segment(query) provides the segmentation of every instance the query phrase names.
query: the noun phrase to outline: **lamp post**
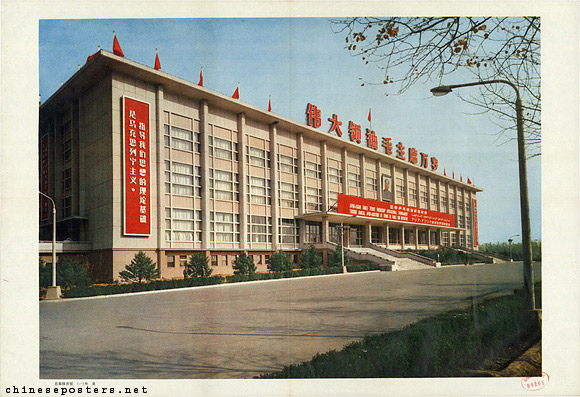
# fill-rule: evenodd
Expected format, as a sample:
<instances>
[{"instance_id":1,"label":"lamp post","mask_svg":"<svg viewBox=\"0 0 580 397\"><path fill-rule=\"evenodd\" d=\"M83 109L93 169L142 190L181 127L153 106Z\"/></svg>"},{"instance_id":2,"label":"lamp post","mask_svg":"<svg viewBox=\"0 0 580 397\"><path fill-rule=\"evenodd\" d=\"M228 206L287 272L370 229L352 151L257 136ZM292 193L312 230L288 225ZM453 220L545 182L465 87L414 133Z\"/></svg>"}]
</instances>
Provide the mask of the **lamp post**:
<instances>
[{"instance_id":1,"label":"lamp post","mask_svg":"<svg viewBox=\"0 0 580 397\"><path fill-rule=\"evenodd\" d=\"M514 235L513 235L508 238L509 248L509 258L511 263L513 261L512 256L512 243L513 241L512 237L517 237L520 235L518 234Z\"/></svg>"},{"instance_id":2,"label":"lamp post","mask_svg":"<svg viewBox=\"0 0 580 397\"><path fill-rule=\"evenodd\" d=\"M343 273L347 273L347 269L345 265L344 264L344 232L345 228L344 224L344 220L349 218L356 217L356 215L353 215L348 217L341 220L341 224L340 228L341 232L341 265L342 271ZM350 226L347 226L348 229L350 229Z\"/></svg>"},{"instance_id":3,"label":"lamp post","mask_svg":"<svg viewBox=\"0 0 580 397\"><path fill-rule=\"evenodd\" d=\"M47 292L46 299L60 299L60 293L61 295L60 287L55 284L57 284L56 273L56 210L56 206L54 200L46 194L39 192L42 196L48 199L51 203L53 208L52 233L52 286L48 288Z\"/></svg>"},{"instance_id":4,"label":"lamp post","mask_svg":"<svg viewBox=\"0 0 580 397\"><path fill-rule=\"evenodd\" d=\"M482 81L453 85L444 85L436 87L430 90L434 96L444 96L456 88L460 88L474 86L492 84L506 84L513 88L516 93L515 107L517 120L517 131L518 153L520 196L520 201L522 236L524 287L525 294L531 309L535 310L535 299L533 289L533 275L531 245L531 234L527 177L527 169L524 140L524 125L522 101L518 88L512 82L501 79L496 79L492 80Z\"/></svg>"}]
</instances>

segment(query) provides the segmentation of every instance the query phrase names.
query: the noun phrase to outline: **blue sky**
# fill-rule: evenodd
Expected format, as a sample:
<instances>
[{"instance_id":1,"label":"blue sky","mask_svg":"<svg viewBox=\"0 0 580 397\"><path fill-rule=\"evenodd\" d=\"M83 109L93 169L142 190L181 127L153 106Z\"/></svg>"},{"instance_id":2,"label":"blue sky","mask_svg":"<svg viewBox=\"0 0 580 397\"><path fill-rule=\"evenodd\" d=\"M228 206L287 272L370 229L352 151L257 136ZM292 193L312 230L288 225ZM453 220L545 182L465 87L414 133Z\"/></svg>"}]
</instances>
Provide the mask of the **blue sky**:
<instances>
[{"instance_id":1,"label":"blue sky","mask_svg":"<svg viewBox=\"0 0 580 397\"><path fill-rule=\"evenodd\" d=\"M310 102L318 106L322 113L322 130L327 131L330 124L326 119L336 113L343 122L343 131L350 120L367 127L368 108L372 108L372 126L378 136L386 136L438 158L440 171L471 178L484 191L478 195L479 243L502 241L515 234L521 234L516 141L498 146L494 135L500 130L487 115L474 115L478 110L452 94L436 99L428 91L440 81L426 81L413 87L401 95L385 94L385 86L361 84L361 80L382 81L382 72L375 67L351 56L344 46L344 35L333 33L327 18L236 18L232 19L145 19L41 20L39 27L40 94L43 101L55 92L63 81L67 81L98 47L112 52L113 29L127 58L152 67L157 47L163 72L197 83L202 65L205 87L230 96L240 82L240 100L258 107L267 108L268 96L272 96L272 111L300 122L305 122L305 107ZM541 160L538 156L528 161L529 192L531 215L532 238L541 239ZM471 81L472 77L464 72L443 79L444 85Z\"/></svg>"}]
</instances>

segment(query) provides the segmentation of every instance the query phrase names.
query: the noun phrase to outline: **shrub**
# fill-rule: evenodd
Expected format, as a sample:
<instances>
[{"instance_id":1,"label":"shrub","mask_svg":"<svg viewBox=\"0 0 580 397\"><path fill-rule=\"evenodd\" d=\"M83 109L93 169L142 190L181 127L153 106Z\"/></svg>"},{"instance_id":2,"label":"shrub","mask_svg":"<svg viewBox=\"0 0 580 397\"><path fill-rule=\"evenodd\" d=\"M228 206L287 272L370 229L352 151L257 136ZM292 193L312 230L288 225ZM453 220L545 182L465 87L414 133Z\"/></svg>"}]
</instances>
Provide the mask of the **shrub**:
<instances>
[{"instance_id":1,"label":"shrub","mask_svg":"<svg viewBox=\"0 0 580 397\"><path fill-rule=\"evenodd\" d=\"M234 274L243 274L241 275L250 274L254 274L257 269L252 257L249 257L246 253L242 252L236 259L233 264Z\"/></svg>"},{"instance_id":2,"label":"shrub","mask_svg":"<svg viewBox=\"0 0 580 397\"><path fill-rule=\"evenodd\" d=\"M87 286L92 284L92 281L82 259L68 257L64 257L57 261L57 285L65 288L69 288L75 286ZM52 263L47 264L42 261L39 261L39 287L48 287L52 285Z\"/></svg>"},{"instance_id":3,"label":"shrub","mask_svg":"<svg viewBox=\"0 0 580 397\"><path fill-rule=\"evenodd\" d=\"M268 266L268 270L275 272L293 271L293 266L291 258L284 252L280 251L275 253L270 257Z\"/></svg>"},{"instance_id":4,"label":"shrub","mask_svg":"<svg viewBox=\"0 0 580 397\"><path fill-rule=\"evenodd\" d=\"M336 248L331 254L328 259L328 267L341 267L342 265L342 248L339 244ZM346 255L344 257L344 265L348 267L349 266L350 266L352 262L351 258Z\"/></svg>"},{"instance_id":5,"label":"shrub","mask_svg":"<svg viewBox=\"0 0 580 397\"><path fill-rule=\"evenodd\" d=\"M320 269L322 266L322 258L318 252L312 244L304 253L300 258L300 267L303 269Z\"/></svg>"},{"instance_id":6,"label":"shrub","mask_svg":"<svg viewBox=\"0 0 580 397\"><path fill-rule=\"evenodd\" d=\"M199 254L192 255L189 261L185 266L183 273L185 278L207 277L211 276L213 271L210 267L208 263L208 258L202 254L198 253Z\"/></svg>"},{"instance_id":7,"label":"shrub","mask_svg":"<svg viewBox=\"0 0 580 397\"><path fill-rule=\"evenodd\" d=\"M160 273L155 264L143 251L139 251L135 256L129 265L126 266L124 270L119 273L119 276L125 281L136 281L140 283L144 280L148 281L156 279L160 277Z\"/></svg>"}]
</instances>

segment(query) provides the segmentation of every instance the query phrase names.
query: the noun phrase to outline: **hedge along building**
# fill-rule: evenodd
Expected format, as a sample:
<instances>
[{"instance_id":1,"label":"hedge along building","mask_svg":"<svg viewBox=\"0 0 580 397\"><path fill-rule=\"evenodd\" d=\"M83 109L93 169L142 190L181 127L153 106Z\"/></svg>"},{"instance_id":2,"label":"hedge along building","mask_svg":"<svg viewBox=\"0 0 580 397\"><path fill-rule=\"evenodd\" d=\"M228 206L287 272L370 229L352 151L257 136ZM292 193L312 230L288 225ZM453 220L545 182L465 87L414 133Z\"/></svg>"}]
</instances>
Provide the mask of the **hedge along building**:
<instances>
[{"instance_id":1,"label":"hedge along building","mask_svg":"<svg viewBox=\"0 0 580 397\"><path fill-rule=\"evenodd\" d=\"M311 244L322 250L325 264L328 252L341 240L341 223L351 227L343 236L345 246L427 249L442 246L461 246L477 250L476 186L440 174L437 159L384 137L379 143L374 131L365 131L352 121L342 127L337 115L328 118L332 125L330 131L321 130L322 113L313 103L307 106L307 124L299 123L101 49L40 107L39 132L41 191L56 199L57 210L57 236L60 253L86 253L97 278L113 280L138 251L145 251L159 266L162 277L180 277L190 255L201 252L208 256L216 274L231 274L233 261L241 251L253 256L259 271L266 271L268 256L281 249L294 257ZM41 199L40 220L41 240L51 240L50 202ZM41 242L41 253L49 248Z\"/></svg>"}]
</instances>

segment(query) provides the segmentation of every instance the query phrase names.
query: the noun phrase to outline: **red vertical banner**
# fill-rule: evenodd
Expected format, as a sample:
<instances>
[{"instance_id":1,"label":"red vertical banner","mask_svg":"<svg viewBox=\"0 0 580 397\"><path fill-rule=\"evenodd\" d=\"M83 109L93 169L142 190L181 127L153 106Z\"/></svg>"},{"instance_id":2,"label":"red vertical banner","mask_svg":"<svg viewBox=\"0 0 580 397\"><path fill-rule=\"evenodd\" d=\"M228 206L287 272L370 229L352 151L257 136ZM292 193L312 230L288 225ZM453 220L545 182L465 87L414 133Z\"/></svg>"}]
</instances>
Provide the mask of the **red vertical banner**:
<instances>
[{"instance_id":1,"label":"red vertical banner","mask_svg":"<svg viewBox=\"0 0 580 397\"><path fill-rule=\"evenodd\" d=\"M473 207L474 227L474 245L476 246L480 245L478 243L478 225L477 208L477 204L476 199L473 199Z\"/></svg>"},{"instance_id":2,"label":"red vertical banner","mask_svg":"<svg viewBox=\"0 0 580 397\"><path fill-rule=\"evenodd\" d=\"M150 235L151 219L150 190L151 186L150 169L150 136L149 113L149 104L144 102L127 97L123 97L123 152L124 156L123 163L124 169L123 173L124 177L123 183L124 189L124 235L145 236Z\"/></svg>"},{"instance_id":3,"label":"red vertical banner","mask_svg":"<svg viewBox=\"0 0 580 397\"><path fill-rule=\"evenodd\" d=\"M49 138L48 133L41 138L41 149L40 160L41 164L40 187L41 192L48 195L49 173ZM50 204L48 199L41 196L41 221L48 220L50 216Z\"/></svg>"}]
</instances>

